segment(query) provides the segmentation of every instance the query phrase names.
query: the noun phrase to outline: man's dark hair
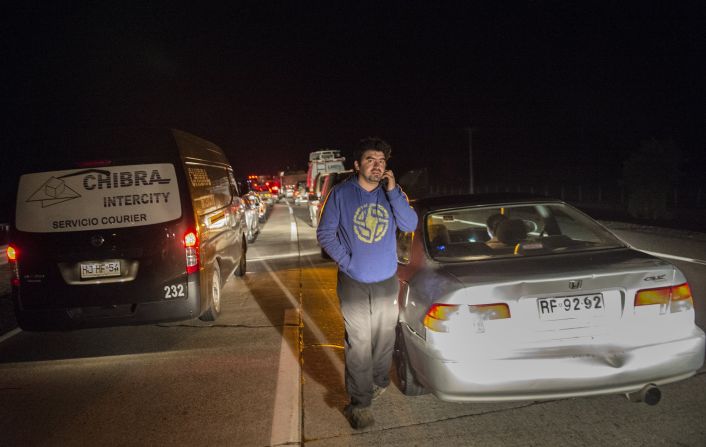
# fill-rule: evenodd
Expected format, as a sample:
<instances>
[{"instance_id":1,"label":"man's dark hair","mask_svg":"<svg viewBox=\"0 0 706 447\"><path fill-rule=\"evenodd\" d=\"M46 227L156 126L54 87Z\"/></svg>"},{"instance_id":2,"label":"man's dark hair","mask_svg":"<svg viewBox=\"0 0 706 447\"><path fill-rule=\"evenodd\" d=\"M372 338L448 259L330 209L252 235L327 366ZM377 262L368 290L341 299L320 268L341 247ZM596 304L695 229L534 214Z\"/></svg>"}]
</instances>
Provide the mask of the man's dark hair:
<instances>
[{"instance_id":1,"label":"man's dark hair","mask_svg":"<svg viewBox=\"0 0 706 447\"><path fill-rule=\"evenodd\" d=\"M362 161L361 158L364 152L368 150L371 150L383 152L386 161L390 159L392 149L390 145L385 141L379 138L375 137L367 137L360 140L357 146L354 150L353 155L353 160L360 162Z\"/></svg>"}]
</instances>

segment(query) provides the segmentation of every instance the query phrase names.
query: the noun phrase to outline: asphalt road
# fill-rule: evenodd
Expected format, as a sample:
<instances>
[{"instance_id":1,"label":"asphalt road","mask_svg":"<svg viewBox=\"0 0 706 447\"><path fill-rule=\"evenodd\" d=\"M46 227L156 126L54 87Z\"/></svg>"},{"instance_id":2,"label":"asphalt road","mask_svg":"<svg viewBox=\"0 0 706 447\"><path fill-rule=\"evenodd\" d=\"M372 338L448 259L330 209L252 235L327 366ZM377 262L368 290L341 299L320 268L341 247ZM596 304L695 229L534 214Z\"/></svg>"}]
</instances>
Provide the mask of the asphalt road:
<instances>
[{"instance_id":1,"label":"asphalt road","mask_svg":"<svg viewBox=\"0 0 706 447\"><path fill-rule=\"evenodd\" d=\"M405 397L393 385L373 406L377 424L363 431L352 430L341 413L346 400L343 378L343 330L335 289L335 265L320 258L313 230L307 223L306 207L277 205L256 242L250 246L248 272L244 278L232 277L226 285L222 316L212 327L197 320L171 324L85 330L65 333L17 333L0 343L0 445L297 445L349 445L610 446L706 446L706 375L703 369L697 376L662 388L663 400L658 406L630 403L621 395L547 401L492 404L443 403L433 396ZM619 235L634 245L654 252L684 246L681 256L706 259L706 241L688 235L659 232L643 228L618 228ZM672 260L685 271L695 294L698 321L703 325L706 311L706 264Z\"/></svg>"}]
</instances>

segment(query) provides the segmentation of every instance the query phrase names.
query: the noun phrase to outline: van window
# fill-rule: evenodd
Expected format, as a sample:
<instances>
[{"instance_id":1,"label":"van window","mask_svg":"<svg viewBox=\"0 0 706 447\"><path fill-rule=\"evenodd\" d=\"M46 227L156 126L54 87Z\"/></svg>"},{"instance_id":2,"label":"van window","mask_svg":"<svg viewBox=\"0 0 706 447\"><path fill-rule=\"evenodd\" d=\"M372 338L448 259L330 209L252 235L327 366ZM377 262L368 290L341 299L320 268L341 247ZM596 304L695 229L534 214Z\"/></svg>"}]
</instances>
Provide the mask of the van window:
<instances>
[{"instance_id":1,"label":"van window","mask_svg":"<svg viewBox=\"0 0 706 447\"><path fill-rule=\"evenodd\" d=\"M114 166L86 169L78 169L25 174L20 177L16 206L16 228L21 231L39 233L80 231L149 225L174 220L181 217L181 204L175 169L171 163Z\"/></svg>"},{"instance_id":2,"label":"van window","mask_svg":"<svg viewBox=\"0 0 706 447\"><path fill-rule=\"evenodd\" d=\"M231 188L227 170L222 167L198 164L198 165L189 163L186 168L189 179L190 186L195 209L197 214L202 215L214 210L222 208L229 205L232 201Z\"/></svg>"},{"instance_id":3,"label":"van window","mask_svg":"<svg viewBox=\"0 0 706 447\"><path fill-rule=\"evenodd\" d=\"M240 194L238 184L235 179L232 172L228 171L228 177L230 184L231 191L231 195L234 197L240 197Z\"/></svg>"}]
</instances>

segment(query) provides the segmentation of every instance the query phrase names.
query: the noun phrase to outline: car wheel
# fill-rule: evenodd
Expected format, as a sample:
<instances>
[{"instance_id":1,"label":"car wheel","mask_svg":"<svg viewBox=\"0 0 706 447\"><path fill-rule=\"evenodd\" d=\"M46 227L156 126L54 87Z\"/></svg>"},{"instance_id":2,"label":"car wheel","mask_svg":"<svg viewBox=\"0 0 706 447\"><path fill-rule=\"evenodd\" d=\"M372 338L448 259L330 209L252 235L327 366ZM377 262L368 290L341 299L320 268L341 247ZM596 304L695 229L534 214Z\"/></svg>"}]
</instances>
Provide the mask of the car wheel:
<instances>
[{"instance_id":1,"label":"car wheel","mask_svg":"<svg viewBox=\"0 0 706 447\"><path fill-rule=\"evenodd\" d=\"M237 267L236 268L234 274L237 276L241 277L245 275L247 264L246 266L247 261L246 260L247 246L245 241L243 241L243 248L240 260Z\"/></svg>"},{"instance_id":2,"label":"car wheel","mask_svg":"<svg viewBox=\"0 0 706 447\"><path fill-rule=\"evenodd\" d=\"M209 300L210 304L209 308L199 317L203 321L215 321L220 313L221 307L221 284L220 271L217 263L214 263L214 267L212 276Z\"/></svg>"},{"instance_id":3,"label":"car wheel","mask_svg":"<svg viewBox=\"0 0 706 447\"><path fill-rule=\"evenodd\" d=\"M399 323L396 328L396 339L393 353L393 357L397 374L400 391L407 396L417 396L429 393L416 379L410 365L402 332L402 328Z\"/></svg>"}]
</instances>

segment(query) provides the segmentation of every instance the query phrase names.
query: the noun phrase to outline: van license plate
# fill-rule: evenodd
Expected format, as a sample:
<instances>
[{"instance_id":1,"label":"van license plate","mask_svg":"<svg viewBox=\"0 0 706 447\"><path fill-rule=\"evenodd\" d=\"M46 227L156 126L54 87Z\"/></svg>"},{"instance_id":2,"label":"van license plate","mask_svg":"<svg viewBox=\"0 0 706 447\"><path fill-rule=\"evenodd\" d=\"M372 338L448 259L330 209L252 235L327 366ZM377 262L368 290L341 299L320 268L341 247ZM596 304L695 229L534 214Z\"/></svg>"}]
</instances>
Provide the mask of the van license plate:
<instances>
[{"instance_id":1,"label":"van license plate","mask_svg":"<svg viewBox=\"0 0 706 447\"><path fill-rule=\"evenodd\" d=\"M112 260L108 261L80 263L80 275L81 279L84 279L100 277L108 277L119 276L121 275L120 266L120 262L117 260Z\"/></svg>"},{"instance_id":2,"label":"van license plate","mask_svg":"<svg viewBox=\"0 0 706 447\"><path fill-rule=\"evenodd\" d=\"M562 297L540 298L537 301L540 320L549 320L570 319L601 316L604 312L604 301L602 293L594 293L596 294Z\"/></svg>"}]
</instances>

